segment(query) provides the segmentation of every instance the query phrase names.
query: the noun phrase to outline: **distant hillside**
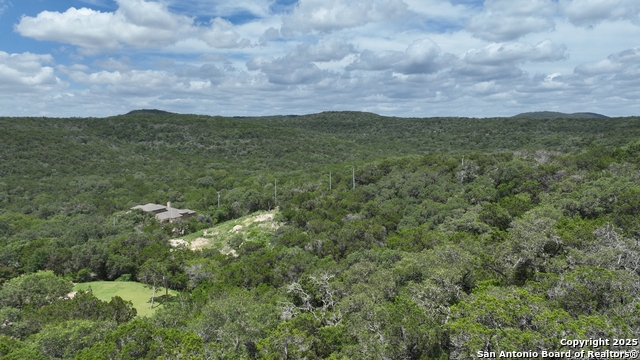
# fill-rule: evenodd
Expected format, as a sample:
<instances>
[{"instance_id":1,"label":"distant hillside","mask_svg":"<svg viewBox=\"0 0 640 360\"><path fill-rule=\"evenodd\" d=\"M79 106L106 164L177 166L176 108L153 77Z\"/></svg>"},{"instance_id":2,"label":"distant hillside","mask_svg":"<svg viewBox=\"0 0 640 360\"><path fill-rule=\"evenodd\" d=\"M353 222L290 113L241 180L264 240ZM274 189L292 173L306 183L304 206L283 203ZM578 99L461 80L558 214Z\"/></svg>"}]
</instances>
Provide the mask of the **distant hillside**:
<instances>
[{"instance_id":1,"label":"distant hillside","mask_svg":"<svg viewBox=\"0 0 640 360\"><path fill-rule=\"evenodd\" d=\"M578 119L582 118L597 119L602 119L610 117L601 114L586 112L580 112L569 114L560 112L546 111L540 111L536 112L529 112L521 113L511 117L514 118L545 119L563 118L570 119Z\"/></svg>"},{"instance_id":2,"label":"distant hillside","mask_svg":"<svg viewBox=\"0 0 640 360\"><path fill-rule=\"evenodd\" d=\"M136 110L133 110L124 115L141 115L145 114L152 115L172 115L176 113L174 113L162 110L154 109L140 109Z\"/></svg>"}]
</instances>

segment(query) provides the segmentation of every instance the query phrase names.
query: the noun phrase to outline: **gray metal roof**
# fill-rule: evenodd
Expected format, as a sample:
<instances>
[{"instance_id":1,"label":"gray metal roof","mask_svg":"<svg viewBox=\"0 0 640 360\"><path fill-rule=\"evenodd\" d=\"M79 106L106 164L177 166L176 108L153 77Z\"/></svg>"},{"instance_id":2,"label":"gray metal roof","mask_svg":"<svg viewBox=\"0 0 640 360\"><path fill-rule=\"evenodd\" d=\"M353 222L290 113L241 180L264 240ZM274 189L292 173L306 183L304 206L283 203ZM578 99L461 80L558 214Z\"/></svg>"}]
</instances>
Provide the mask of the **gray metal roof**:
<instances>
[{"instance_id":1,"label":"gray metal roof","mask_svg":"<svg viewBox=\"0 0 640 360\"><path fill-rule=\"evenodd\" d=\"M167 208L167 206L150 203L136 206L131 209L140 209L147 212L153 212L157 214L155 215L158 220L170 220L182 218L184 216L188 215L192 215L196 213L195 211L188 209Z\"/></svg>"},{"instance_id":2,"label":"gray metal roof","mask_svg":"<svg viewBox=\"0 0 640 360\"><path fill-rule=\"evenodd\" d=\"M179 209L170 208L170 210L156 214L156 218L160 220L164 220L175 219L181 218L183 215L181 214Z\"/></svg>"},{"instance_id":3,"label":"gray metal roof","mask_svg":"<svg viewBox=\"0 0 640 360\"><path fill-rule=\"evenodd\" d=\"M139 205L132 208L133 209L141 209L144 211L150 212L154 212L160 210L166 210L166 206L150 203L143 205Z\"/></svg>"}]
</instances>

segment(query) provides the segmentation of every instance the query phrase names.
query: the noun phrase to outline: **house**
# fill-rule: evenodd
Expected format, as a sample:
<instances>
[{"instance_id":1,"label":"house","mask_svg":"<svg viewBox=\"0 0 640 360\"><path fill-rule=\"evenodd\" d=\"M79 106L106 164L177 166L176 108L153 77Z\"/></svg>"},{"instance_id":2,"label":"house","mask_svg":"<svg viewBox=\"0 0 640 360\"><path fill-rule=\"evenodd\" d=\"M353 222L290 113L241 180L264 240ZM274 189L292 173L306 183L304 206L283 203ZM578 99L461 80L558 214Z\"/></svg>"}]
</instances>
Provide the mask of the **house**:
<instances>
[{"instance_id":1,"label":"house","mask_svg":"<svg viewBox=\"0 0 640 360\"><path fill-rule=\"evenodd\" d=\"M139 205L130 209L140 209L144 211L154 213L156 218L157 219L162 222L173 222L177 220L182 220L193 216L197 213L195 211L187 209L179 209L171 207L171 203L169 201L166 206L150 203L143 205Z\"/></svg>"}]
</instances>

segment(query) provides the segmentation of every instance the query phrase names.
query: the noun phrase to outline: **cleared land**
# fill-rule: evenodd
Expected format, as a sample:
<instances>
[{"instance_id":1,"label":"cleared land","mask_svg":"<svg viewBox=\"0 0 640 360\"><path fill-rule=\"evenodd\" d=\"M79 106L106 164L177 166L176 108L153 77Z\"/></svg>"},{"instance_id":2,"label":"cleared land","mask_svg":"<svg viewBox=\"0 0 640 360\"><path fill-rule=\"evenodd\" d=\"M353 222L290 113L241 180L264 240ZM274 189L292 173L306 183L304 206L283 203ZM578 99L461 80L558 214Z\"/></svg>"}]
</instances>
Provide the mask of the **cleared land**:
<instances>
[{"instance_id":1,"label":"cleared land","mask_svg":"<svg viewBox=\"0 0 640 360\"><path fill-rule=\"evenodd\" d=\"M217 249L224 254L232 254L235 256L236 251L247 241L256 242L266 244L270 243L272 236L279 226L276 220L279 210L272 210L270 211L259 211L244 217L222 223L211 228L204 230L176 239L169 240L172 246L186 246L193 250L198 250L206 248L213 248Z\"/></svg>"},{"instance_id":2,"label":"cleared land","mask_svg":"<svg viewBox=\"0 0 640 360\"><path fill-rule=\"evenodd\" d=\"M131 301L134 307L137 311L138 316L142 317L147 316L151 316L158 308L162 307L165 300L165 288L156 287L156 296L153 309L150 308L152 293L152 289L141 283L135 282L121 282L98 281L94 282L80 283L74 286L73 291L83 291L91 287L94 296L104 301L110 301L113 296L118 296L127 301ZM176 296L177 292L169 289L169 296Z\"/></svg>"}]
</instances>

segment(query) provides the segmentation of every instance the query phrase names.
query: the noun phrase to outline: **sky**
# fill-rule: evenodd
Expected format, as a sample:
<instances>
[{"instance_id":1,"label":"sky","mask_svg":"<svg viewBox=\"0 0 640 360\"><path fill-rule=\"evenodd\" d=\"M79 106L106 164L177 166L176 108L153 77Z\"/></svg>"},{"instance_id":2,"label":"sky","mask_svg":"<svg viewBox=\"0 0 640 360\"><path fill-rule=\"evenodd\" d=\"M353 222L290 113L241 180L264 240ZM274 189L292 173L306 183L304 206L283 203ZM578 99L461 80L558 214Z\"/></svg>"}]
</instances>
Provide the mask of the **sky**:
<instances>
[{"instance_id":1,"label":"sky","mask_svg":"<svg viewBox=\"0 0 640 360\"><path fill-rule=\"evenodd\" d=\"M455 116L478 117L509 116L528 111L595 112L610 116L640 115L640 1L634 0L160 0L0 0L0 116L102 117L126 113L135 109L159 109L179 113L236 116L305 114L341 110L366 111L388 116L411 117Z\"/></svg>"}]
</instances>

